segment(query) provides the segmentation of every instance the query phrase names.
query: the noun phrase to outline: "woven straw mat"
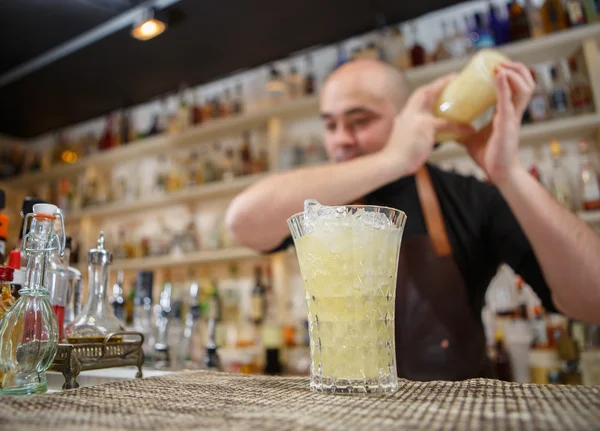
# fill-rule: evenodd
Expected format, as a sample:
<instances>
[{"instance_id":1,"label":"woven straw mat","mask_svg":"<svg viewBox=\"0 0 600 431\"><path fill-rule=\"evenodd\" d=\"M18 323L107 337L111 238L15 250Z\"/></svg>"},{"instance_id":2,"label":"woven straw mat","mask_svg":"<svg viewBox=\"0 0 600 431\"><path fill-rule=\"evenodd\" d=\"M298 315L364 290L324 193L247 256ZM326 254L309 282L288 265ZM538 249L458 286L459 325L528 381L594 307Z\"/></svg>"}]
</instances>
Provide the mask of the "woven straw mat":
<instances>
[{"instance_id":1,"label":"woven straw mat","mask_svg":"<svg viewBox=\"0 0 600 431\"><path fill-rule=\"evenodd\" d=\"M38 431L61 430L269 430L385 430L400 429L453 430L457 429L494 430L512 429L523 430L600 430L600 387L568 386L548 386L508 383L487 379L476 379L459 382L412 382L401 379L399 390L391 396L338 396L314 394L308 390L308 378L248 376L209 372L191 372L138 380L127 380L35 397L0 397L0 431L34 430Z\"/></svg>"}]
</instances>

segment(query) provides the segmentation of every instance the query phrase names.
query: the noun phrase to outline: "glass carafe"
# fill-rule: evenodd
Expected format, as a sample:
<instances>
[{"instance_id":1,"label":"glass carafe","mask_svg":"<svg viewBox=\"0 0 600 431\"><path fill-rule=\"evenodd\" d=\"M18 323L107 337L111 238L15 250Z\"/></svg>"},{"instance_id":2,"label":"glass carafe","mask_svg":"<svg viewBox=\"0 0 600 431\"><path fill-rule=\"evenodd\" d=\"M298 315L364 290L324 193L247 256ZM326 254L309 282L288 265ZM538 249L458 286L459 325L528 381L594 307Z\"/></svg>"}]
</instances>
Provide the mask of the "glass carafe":
<instances>
[{"instance_id":1,"label":"glass carafe","mask_svg":"<svg viewBox=\"0 0 600 431\"><path fill-rule=\"evenodd\" d=\"M19 291L20 297L0 322L0 369L3 373L0 394L26 395L43 393L47 391L46 371L54 359L57 349L59 335L56 317L49 299L48 287L49 281L45 276L50 254L57 250L61 254L64 249L64 236L59 237L55 229L55 220L60 217L64 233L64 221L56 206L47 204L38 204L33 207L33 213L27 215L23 225L27 226L27 219L31 218L30 232L23 236L22 248L27 257L26 281L23 289Z\"/></svg>"},{"instance_id":2,"label":"glass carafe","mask_svg":"<svg viewBox=\"0 0 600 431\"><path fill-rule=\"evenodd\" d=\"M65 335L69 343L75 344L103 342L107 335L125 331L122 324L115 315L108 301L107 290L109 271L109 266L112 262L112 254L104 249L104 233L101 231L96 249L91 249L88 254L88 298L81 313L65 328ZM112 341L119 342L120 338L116 337Z\"/></svg>"}]
</instances>

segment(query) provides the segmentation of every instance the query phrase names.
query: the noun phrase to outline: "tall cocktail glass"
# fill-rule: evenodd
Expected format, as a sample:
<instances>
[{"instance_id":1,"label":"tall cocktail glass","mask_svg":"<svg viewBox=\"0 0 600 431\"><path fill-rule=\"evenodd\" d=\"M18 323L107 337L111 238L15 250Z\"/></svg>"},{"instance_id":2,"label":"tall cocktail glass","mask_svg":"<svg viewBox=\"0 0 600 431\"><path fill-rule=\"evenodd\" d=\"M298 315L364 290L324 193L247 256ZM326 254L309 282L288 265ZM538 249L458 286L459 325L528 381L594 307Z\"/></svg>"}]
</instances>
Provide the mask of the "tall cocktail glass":
<instances>
[{"instance_id":1,"label":"tall cocktail glass","mask_svg":"<svg viewBox=\"0 0 600 431\"><path fill-rule=\"evenodd\" d=\"M395 293L400 245L406 217L404 213L396 209L374 206L352 206L330 207L322 206L315 201L307 201L304 212L296 214L287 221L294 239L305 289L308 310L311 362L310 389L315 392L338 394L393 393L397 388L397 379L394 332Z\"/></svg>"}]
</instances>

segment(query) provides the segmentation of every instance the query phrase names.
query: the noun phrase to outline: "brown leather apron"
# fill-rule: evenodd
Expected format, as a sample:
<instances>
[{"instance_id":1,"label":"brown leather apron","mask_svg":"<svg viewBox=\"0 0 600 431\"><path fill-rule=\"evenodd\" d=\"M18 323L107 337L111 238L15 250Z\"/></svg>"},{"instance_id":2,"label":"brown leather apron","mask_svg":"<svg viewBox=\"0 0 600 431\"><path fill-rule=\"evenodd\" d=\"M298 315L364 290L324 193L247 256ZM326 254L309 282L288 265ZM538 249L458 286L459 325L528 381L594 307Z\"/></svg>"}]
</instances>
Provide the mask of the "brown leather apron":
<instances>
[{"instance_id":1,"label":"brown leather apron","mask_svg":"<svg viewBox=\"0 0 600 431\"><path fill-rule=\"evenodd\" d=\"M463 380L468 378L492 376L492 368L486 352L486 340L482 325L473 310L468 299L466 284L452 255L452 250L445 227L439 203L427 167L423 166L416 174L416 184L428 234L411 237L402 243L398 271L395 320L395 337L398 375L406 379L422 381L437 380Z\"/></svg>"}]
</instances>

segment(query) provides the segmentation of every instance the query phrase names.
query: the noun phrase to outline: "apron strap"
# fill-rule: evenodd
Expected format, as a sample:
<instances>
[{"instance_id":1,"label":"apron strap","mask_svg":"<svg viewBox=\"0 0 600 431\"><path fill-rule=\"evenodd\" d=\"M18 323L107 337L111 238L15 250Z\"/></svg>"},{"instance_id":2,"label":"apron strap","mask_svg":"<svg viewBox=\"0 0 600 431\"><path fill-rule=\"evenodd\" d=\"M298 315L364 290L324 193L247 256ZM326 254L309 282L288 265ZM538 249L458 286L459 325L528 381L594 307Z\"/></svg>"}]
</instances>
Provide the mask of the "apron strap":
<instances>
[{"instance_id":1,"label":"apron strap","mask_svg":"<svg viewBox=\"0 0 600 431\"><path fill-rule=\"evenodd\" d=\"M439 201L432 183L430 175L427 166L423 165L416 173L416 185L421 207L428 233L433 245L434 250L437 256L447 256L452 254L452 249L444 222L443 216L441 212Z\"/></svg>"}]
</instances>

